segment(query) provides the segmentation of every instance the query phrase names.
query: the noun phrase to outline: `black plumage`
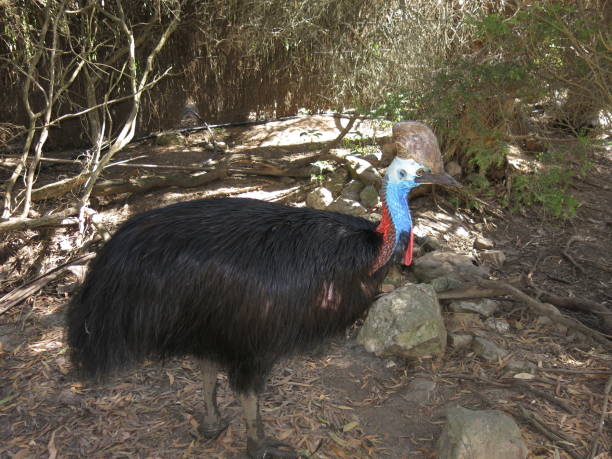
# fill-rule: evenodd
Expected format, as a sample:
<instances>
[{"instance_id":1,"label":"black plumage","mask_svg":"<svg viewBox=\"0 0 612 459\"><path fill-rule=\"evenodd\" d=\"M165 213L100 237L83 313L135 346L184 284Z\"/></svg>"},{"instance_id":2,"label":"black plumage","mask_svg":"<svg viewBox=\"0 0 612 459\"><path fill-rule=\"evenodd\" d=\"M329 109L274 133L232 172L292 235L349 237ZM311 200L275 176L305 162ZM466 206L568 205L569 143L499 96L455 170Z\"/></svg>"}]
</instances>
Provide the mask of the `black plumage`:
<instances>
[{"instance_id":1,"label":"black plumage","mask_svg":"<svg viewBox=\"0 0 612 459\"><path fill-rule=\"evenodd\" d=\"M249 199L226 198L191 201L145 212L132 218L122 225L93 261L83 287L73 299L68 312L68 337L73 361L89 376L102 377L117 369L147 357L162 358L189 355L212 360L228 371L230 384L238 392L259 391L273 364L282 356L302 350L347 327L370 305L385 270L370 277L369 272L382 238L371 221L342 214L291 207Z\"/></svg>"}]
</instances>

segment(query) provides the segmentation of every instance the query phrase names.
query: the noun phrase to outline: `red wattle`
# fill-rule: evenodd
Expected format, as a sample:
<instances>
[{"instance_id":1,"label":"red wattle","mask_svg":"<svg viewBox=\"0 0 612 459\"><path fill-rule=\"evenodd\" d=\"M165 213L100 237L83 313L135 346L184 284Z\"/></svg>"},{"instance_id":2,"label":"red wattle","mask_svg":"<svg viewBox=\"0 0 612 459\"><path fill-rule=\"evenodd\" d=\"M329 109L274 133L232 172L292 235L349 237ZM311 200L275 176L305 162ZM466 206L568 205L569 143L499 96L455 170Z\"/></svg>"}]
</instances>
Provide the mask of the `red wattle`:
<instances>
[{"instance_id":1,"label":"red wattle","mask_svg":"<svg viewBox=\"0 0 612 459\"><path fill-rule=\"evenodd\" d=\"M412 228L410 230L409 242L405 252L404 257L403 264L407 266L411 265L412 264L413 254L414 236Z\"/></svg>"}]
</instances>

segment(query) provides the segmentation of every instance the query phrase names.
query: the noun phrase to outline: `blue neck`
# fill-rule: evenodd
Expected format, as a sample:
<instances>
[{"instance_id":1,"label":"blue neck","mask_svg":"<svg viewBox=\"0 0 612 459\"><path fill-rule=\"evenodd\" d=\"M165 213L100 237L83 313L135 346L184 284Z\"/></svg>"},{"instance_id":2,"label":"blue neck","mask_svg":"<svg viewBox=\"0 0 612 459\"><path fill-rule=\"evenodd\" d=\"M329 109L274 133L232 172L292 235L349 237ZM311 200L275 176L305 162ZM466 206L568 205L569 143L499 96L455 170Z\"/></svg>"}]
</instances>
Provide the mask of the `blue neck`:
<instances>
[{"instance_id":1,"label":"blue neck","mask_svg":"<svg viewBox=\"0 0 612 459\"><path fill-rule=\"evenodd\" d=\"M403 233L409 233L412 226L412 220L408 202L408 195L411 189L419 185L411 181L406 181L396 182L386 181L385 192L385 201L389 211L395 230L395 243L399 243L400 237Z\"/></svg>"}]
</instances>

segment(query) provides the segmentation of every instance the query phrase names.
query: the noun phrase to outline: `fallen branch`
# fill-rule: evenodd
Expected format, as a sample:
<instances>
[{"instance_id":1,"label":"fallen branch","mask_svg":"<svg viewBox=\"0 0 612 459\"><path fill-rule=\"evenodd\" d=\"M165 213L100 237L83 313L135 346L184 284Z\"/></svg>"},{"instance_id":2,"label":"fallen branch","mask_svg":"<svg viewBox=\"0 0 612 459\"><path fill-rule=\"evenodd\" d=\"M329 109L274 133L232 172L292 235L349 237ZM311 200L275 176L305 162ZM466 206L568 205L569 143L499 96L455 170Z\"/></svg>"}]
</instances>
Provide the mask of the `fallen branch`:
<instances>
[{"instance_id":1,"label":"fallen branch","mask_svg":"<svg viewBox=\"0 0 612 459\"><path fill-rule=\"evenodd\" d=\"M612 389L612 374L611 374L605 386L604 390L602 408L600 419L598 425L598 429L594 437L590 453L587 457L590 459L594 458L597 453L598 445L603 429L606 418L608 415L607 409L609 396Z\"/></svg>"},{"instance_id":2,"label":"fallen branch","mask_svg":"<svg viewBox=\"0 0 612 459\"><path fill-rule=\"evenodd\" d=\"M61 275L68 267L78 264L82 264L94 257L95 253L88 253L68 261L54 268L49 271L24 285L13 290L0 299L0 315L5 313L18 304L41 289L46 285Z\"/></svg>"},{"instance_id":3,"label":"fallen branch","mask_svg":"<svg viewBox=\"0 0 612 459\"><path fill-rule=\"evenodd\" d=\"M558 309L547 303L542 303L526 294L517 288L505 282L495 280L475 279L475 281L479 286L489 289L502 290L513 297L517 300L525 303L540 314L550 318L552 320L573 329L577 330L603 346L608 350L612 350L612 342L603 334L593 330L580 322L562 315Z\"/></svg>"},{"instance_id":4,"label":"fallen branch","mask_svg":"<svg viewBox=\"0 0 612 459\"><path fill-rule=\"evenodd\" d=\"M550 393L539 389L535 387L527 382L521 380L513 379L512 384L516 386L522 390L526 390L532 392L537 396L547 400L552 403L560 407L568 413L571 414L575 414L574 410L571 408L567 402L557 397Z\"/></svg>"},{"instance_id":5,"label":"fallen branch","mask_svg":"<svg viewBox=\"0 0 612 459\"><path fill-rule=\"evenodd\" d=\"M52 226L78 224L78 219L69 218L79 213L79 209L75 207L70 207L55 214L46 215L39 218L12 218L2 222L0 222L0 234L7 232L38 228Z\"/></svg>"},{"instance_id":6,"label":"fallen branch","mask_svg":"<svg viewBox=\"0 0 612 459\"><path fill-rule=\"evenodd\" d=\"M158 188L172 187L174 186L187 188L200 186L223 178L227 176L227 169L224 167L220 167L213 171L199 173L188 175L159 176L148 176L123 179L109 180L97 183L93 188L92 195L97 196L103 196L113 194L133 192L143 192Z\"/></svg>"},{"instance_id":7,"label":"fallen branch","mask_svg":"<svg viewBox=\"0 0 612 459\"><path fill-rule=\"evenodd\" d=\"M581 456L577 454L569 447L568 443L574 446L575 443L563 433L546 424L543 420L541 420L537 414L530 411L519 405L520 415L528 424L530 424L547 438L564 449L571 456L576 459L581 459Z\"/></svg>"}]
</instances>

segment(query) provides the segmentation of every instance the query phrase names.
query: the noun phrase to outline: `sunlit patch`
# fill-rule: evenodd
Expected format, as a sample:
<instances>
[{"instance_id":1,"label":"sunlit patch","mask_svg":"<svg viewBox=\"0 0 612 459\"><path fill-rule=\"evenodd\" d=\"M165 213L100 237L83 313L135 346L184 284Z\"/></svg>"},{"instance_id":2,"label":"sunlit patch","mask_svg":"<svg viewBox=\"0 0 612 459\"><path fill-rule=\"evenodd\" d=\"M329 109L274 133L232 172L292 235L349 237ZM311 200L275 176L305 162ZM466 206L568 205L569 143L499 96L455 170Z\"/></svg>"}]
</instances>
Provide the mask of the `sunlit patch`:
<instances>
[{"instance_id":1,"label":"sunlit patch","mask_svg":"<svg viewBox=\"0 0 612 459\"><path fill-rule=\"evenodd\" d=\"M28 346L29 351L34 354L38 354L44 352L57 351L61 350L64 345L63 341L57 336L57 333L53 333L52 335L43 336L40 340L29 345Z\"/></svg>"}]
</instances>

